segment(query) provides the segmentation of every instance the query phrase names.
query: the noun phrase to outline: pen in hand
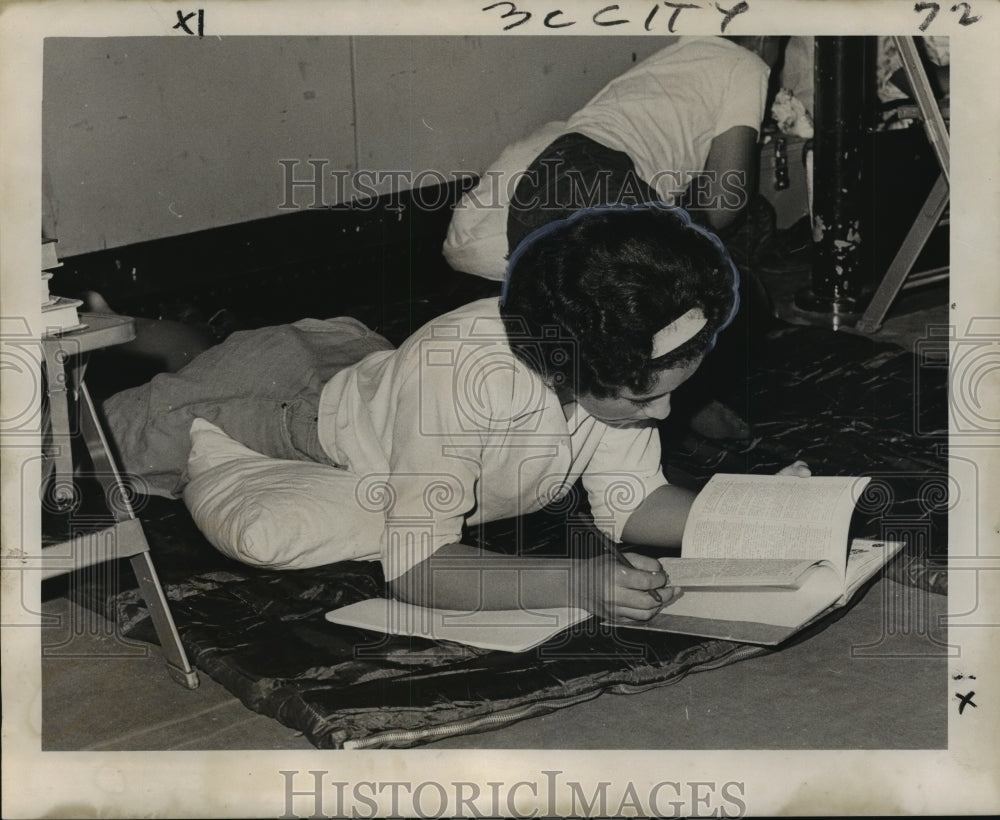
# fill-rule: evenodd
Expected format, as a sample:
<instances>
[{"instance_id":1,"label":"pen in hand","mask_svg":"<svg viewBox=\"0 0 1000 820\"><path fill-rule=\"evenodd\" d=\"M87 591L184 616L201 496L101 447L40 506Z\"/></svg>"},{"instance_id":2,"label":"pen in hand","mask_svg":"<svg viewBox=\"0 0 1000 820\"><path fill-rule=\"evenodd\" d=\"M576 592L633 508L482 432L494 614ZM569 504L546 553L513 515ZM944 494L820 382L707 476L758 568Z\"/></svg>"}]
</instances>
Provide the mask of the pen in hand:
<instances>
[{"instance_id":1,"label":"pen in hand","mask_svg":"<svg viewBox=\"0 0 1000 820\"><path fill-rule=\"evenodd\" d=\"M612 541L608 540L604 545L606 551L611 553L617 564L630 569L636 569ZM662 605L664 602L658 590L659 589L651 589L646 592L658 603ZM666 578L667 584L669 584L669 577Z\"/></svg>"}]
</instances>

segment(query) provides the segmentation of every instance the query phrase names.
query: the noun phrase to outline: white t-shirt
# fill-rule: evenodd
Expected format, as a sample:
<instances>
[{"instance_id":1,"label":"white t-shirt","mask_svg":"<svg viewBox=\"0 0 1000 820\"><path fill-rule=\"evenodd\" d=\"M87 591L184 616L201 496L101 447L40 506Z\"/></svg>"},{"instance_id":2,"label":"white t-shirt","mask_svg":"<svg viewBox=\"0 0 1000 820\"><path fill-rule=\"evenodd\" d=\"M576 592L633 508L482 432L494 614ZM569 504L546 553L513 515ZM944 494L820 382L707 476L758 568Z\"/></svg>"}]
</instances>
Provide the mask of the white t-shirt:
<instances>
[{"instance_id":1,"label":"white t-shirt","mask_svg":"<svg viewBox=\"0 0 1000 820\"><path fill-rule=\"evenodd\" d=\"M764 117L769 69L757 55L721 37L683 37L610 82L566 122L552 122L506 149L485 174L478 185L464 196L456 208L443 249L445 257L455 269L501 281L506 267L507 241L507 207L522 173L554 139L563 134L577 131L614 150L622 151L631 158L640 177L654 188L665 203L687 188L692 175L704 169L712 139L734 127L745 126L758 130Z\"/></svg>"},{"instance_id":2,"label":"white t-shirt","mask_svg":"<svg viewBox=\"0 0 1000 820\"><path fill-rule=\"evenodd\" d=\"M376 352L334 376L324 388L319 405L319 439L330 458L360 478L356 497L363 508L385 507L386 525L378 551L388 580L399 576L442 546L459 541L464 521L474 524L530 513L566 495L582 476L597 526L617 541L629 516L651 491L665 483L656 423L611 428L575 405L568 421L557 396L511 352L501 323L496 299L483 299L431 321L394 351Z\"/></svg>"}]
</instances>

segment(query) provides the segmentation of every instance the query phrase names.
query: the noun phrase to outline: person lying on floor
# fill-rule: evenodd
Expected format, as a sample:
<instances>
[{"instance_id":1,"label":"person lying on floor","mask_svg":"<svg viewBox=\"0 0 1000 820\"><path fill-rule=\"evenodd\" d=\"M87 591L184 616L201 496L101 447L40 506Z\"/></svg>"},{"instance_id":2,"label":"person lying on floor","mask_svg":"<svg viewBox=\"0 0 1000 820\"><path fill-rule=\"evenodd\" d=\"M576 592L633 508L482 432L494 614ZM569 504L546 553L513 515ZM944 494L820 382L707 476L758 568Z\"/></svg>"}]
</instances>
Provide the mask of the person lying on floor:
<instances>
[{"instance_id":1,"label":"person lying on floor","mask_svg":"<svg viewBox=\"0 0 1000 820\"><path fill-rule=\"evenodd\" d=\"M232 545L212 537L211 520L202 529L215 546L235 559L270 568L304 568L352 559L380 560L392 594L414 603L461 610L577 605L606 618L648 619L675 594L656 559L629 551L582 559L508 556L461 544L462 526L525 515L565 496L581 478L596 525L614 542L669 548L679 545L693 493L666 483L656 423L670 414L671 396L697 369L737 310L738 274L722 244L679 209L651 203L640 206L589 208L537 230L512 255L502 297L476 301L429 322L397 348L353 319L314 320L234 334L178 371L110 397L103 408L125 471L141 477L153 491L175 496L185 491L192 422L202 418L236 441L271 458L316 462L341 479L327 501L341 514L342 527L308 549L295 538ZM809 474L799 461L787 473Z\"/></svg>"}]
</instances>

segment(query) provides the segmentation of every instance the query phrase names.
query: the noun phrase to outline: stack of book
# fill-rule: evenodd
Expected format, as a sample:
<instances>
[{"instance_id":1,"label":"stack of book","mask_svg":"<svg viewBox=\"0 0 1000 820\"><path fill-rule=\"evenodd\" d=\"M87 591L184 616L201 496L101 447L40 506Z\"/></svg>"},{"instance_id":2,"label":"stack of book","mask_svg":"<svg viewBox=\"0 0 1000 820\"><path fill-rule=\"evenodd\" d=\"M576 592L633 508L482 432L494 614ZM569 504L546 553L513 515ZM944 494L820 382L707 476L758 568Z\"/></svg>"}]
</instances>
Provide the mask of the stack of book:
<instances>
[{"instance_id":1,"label":"stack of book","mask_svg":"<svg viewBox=\"0 0 1000 820\"><path fill-rule=\"evenodd\" d=\"M51 271L61 266L56 253L56 241L42 242L41 287L41 304L44 334L49 335L56 335L83 328L77 310L83 303L79 300L52 295L49 290L49 283L53 275Z\"/></svg>"}]
</instances>

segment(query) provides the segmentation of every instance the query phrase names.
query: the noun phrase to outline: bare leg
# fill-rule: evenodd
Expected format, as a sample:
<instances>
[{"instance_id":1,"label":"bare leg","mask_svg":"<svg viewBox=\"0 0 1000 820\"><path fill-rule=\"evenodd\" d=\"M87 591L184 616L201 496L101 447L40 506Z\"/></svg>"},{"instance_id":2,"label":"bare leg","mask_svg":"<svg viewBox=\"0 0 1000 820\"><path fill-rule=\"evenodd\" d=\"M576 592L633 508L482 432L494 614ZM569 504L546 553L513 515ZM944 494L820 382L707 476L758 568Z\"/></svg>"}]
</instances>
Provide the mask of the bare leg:
<instances>
[{"instance_id":1,"label":"bare leg","mask_svg":"<svg viewBox=\"0 0 1000 820\"><path fill-rule=\"evenodd\" d=\"M136 317L135 322L136 337L133 341L118 348L119 352L141 360L152 368L169 372L175 372L216 342L209 328L168 320L158 320ZM85 302L82 311L92 313L115 314L100 293L88 291L79 296Z\"/></svg>"}]
</instances>

